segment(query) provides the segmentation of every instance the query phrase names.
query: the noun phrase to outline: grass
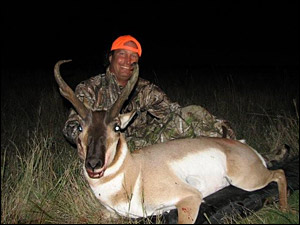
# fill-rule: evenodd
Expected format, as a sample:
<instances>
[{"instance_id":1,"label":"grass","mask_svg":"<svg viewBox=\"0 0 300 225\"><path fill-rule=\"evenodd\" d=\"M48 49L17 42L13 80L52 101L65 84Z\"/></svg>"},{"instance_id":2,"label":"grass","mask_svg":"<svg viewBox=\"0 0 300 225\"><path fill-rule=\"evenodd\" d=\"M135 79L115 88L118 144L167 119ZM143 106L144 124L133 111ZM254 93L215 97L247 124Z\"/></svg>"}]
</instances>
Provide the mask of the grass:
<instances>
[{"instance_id":1,"label":"grass","mask_svg":"<svg viewBox=\"0 0 300 225\"><path fill-rule=\"evenodd\" d=\"M117 220L108 217L100 204L96 199L82 176L81 165L75 148L69 145L62 135L62 129L68 114L69 104L60 95L54 81L52 71L41 71L35 70L33 75L22 71L2 71L1 114L1 224L23 223L113 223ZM205 73L201 74L194 71L176 71L176 79L169 81L167 72L165 78L161 75L164 71L145 73L145 77L157 83L170 97L174 101L178 101L181 105L198 104L203 106L216 116L231 121L238 135L263 154L268 154L284 143L291 146L293 156L299 156L299 97L299 85L294 80L265 85L251 80L247 83L244 79L238 78L239 72L229 73L220 70L221 76L213 76ZM227 223L285 223L290 224L299 223L299 192L295 191L289 198L290 205L298 213L294 215L280 213L277 203L268 204L261 210L246 218L228 218ZM80 77L67 77L67 81L71 80L72 86L86 78ZM135 223L124 219L118 219L118 223Z\"/></svg>"},{"instance_id":2,"label":"grass","mask_svg":"<svg viewBox=\"0 0 300 225\"><path fill-rule=\"evenodd\" d=\"M263 208L257 212L252 212L253 214L245 218L242 218L238 216L234 217L229 217L225 219L225 224L233 224L231 223L240 224L298 224L299 222L299 190L297 190L289 197L288 201L290 208L295 211L293 212L288 212L284 213L279 210L279 208L278 204L274 203L267 205Z\"/></svg>"}]
</instances>

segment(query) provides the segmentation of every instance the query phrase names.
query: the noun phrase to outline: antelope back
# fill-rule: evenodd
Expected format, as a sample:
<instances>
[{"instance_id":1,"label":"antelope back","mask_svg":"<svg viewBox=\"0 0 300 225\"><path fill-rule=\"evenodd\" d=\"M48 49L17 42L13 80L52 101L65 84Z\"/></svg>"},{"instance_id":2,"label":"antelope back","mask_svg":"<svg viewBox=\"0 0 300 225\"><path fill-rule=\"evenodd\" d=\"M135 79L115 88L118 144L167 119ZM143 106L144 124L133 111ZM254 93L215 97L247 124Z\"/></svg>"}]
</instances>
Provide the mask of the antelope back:
<instances>
[{"instance_id":1,"label":"antelope back","mask_svg":"<svg viewBox=\"0 0 300 225\"><path fill-rule=\"evenodd\" d=\"M84 162L84 167L90 178L98 178L102 177L106 169L112 162L116 153L121 130L124 129L134 114L134 112L122 115L119 115L122 106L127 99L134 87L138 79L139 69L137 64L133 65L134 69L132 77L128 82L122 93L112 107L106 111L93 111L87 108L76 96L74 92L64 81L60 74L60 65L72 60L61 60L56 63L54 70L55 79L59 86L60 93L73 105L79 116L79 124L78 128L80 132L77 139L77 147L79 156Z\"/></svg>"}]
</instances>

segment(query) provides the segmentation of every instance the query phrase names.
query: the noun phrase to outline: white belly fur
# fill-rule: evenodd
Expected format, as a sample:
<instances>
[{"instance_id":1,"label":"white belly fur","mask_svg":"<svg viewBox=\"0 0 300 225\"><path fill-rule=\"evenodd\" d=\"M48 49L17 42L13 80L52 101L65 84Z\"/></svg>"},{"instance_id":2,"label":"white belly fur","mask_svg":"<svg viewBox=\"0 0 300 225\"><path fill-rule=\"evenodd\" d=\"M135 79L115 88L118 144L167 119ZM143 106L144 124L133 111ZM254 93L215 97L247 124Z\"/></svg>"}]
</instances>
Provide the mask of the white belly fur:
<instances>
[{"instance_id":1,"label":"white belly fur","mask_svg":"<svg viewBox=\"0 0 300 225\"><path fill-rule=\"evenodd\" d=\"M209 149L206 151L204 151L187 155L187 156L182 159L173 161L169 165L175 173L180 179L194 187L199 190L203 194L203 198L229 185L229 183L226 178L226 157L224 153L219 150L215 149Z\"/></svg>"}]
</instances>

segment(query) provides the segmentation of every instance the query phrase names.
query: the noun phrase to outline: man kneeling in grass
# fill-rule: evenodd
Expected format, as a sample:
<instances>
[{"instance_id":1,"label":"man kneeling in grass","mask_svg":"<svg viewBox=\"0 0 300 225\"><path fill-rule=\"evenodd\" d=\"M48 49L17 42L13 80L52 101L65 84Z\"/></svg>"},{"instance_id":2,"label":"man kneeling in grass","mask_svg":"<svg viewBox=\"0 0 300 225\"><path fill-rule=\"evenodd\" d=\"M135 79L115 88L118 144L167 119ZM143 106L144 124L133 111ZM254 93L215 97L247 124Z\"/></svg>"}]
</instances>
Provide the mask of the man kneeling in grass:
<instances>
[{"instance_id":1,"label":"man kneeling in grass","mask_svg":"<svg viewBox=\"0 0 300 225\"><path fill-rule=\"evenodd\" d=\"M127 142L131 151L153 144L179 138L204 136L215 137L223 137L235 139L236 135L228 121L222 119L218 119L201 106L193 105L185 107L181 107L178 103L172 102L166 94L157 86L144 79L140 78L133 92L123 106L121 113L126 113L136 109L137 113L136 116L126 129L125 134ZM85 106L93 110L107 110L112 106L119 96L131 77L133 72L133 65L139 62L142 52L141 44L133 37L129 35L125 35L118 38L113 42L109 56L109 65L106 70L106 73L92 77L87 80L82 82L76 87L75 94ZM78 115L72 108L69 117L65 124L63 131L64 135L71 143L76 144L78 135L80 131L79 120Z\"/></svg>"}]
</instances>

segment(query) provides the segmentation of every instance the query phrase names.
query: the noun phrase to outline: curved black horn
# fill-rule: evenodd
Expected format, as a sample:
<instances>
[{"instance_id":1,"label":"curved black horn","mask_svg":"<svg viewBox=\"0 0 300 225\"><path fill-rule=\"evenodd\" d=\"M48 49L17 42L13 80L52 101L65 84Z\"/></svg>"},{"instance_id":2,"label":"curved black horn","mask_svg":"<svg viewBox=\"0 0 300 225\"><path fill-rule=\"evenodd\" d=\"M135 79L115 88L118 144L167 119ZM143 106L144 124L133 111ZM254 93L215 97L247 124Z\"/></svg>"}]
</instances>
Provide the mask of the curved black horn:
<instances>
[{"instance_id":1,"label":"curved black horn","mask_svg":"<svg viewBox=\"0 0 300 225\"><path fill-rule=\"evenodd\" d=\"M59 86L60 93L68 100L70 101L79 115L83 118L85 118L88 112L87 108L84 105L75 95L74 91L67 85L63 79L60 74L60 65L64 63L66 63L71 61L73 60L59 60L55 65L54 69L54 73L55 79Z\"/></svg>"}]
</instances>

